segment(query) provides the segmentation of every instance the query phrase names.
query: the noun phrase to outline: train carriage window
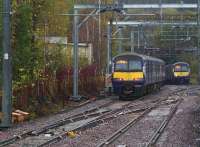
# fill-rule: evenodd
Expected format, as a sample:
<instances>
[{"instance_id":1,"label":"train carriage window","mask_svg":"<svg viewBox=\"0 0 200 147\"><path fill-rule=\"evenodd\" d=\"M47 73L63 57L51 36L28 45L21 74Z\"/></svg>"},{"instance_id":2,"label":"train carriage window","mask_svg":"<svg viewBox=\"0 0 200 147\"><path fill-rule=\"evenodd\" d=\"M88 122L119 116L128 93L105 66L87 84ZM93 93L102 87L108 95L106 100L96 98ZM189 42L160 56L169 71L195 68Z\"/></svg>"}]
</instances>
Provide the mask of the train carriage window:
<instances>
[{"instance_id":1,"label":"train carriage window","mask_svg":"<svg viewBox=\"0 0 200 147\"><path fill-rule=\"evenodd\" d=\"M146 71L148 74L149 70L149 61L146 61Z\"/></svg>"},{"instance_id":2,"label":"train carriage window","mask_svg":"<svg viewBox=\"0 0 200 147\"><path fill-rule=\"evenodd\" d=\"M129 62L129 71L137 71L140 70L138 71L142 70L142 62L141 61L131 60Z\"/></svg>"},{"instance_id":3,"label":"train carriage window","mask_svg":"<svg viewBox=\"0 0 200 147\"><path fill-rule=\"evenodd\" d=\"M150 63L150 72L153 73L153 64L151 60Z\"/></svg>"}]
</instances>

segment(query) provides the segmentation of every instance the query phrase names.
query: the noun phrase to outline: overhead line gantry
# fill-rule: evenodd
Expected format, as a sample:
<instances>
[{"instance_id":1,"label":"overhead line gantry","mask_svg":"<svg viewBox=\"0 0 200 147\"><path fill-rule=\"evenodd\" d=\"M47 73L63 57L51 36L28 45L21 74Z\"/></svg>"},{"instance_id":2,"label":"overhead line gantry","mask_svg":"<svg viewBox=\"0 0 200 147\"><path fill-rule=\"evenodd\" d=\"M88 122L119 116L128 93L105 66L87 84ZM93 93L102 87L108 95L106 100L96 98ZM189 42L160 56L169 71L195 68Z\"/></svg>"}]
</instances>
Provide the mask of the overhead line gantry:
<instances>
[{"instance_id":1,"label":"overhead line gantry","mask_svg":"<svg viewBox=\"0 0 200 147\"><path fill-rule=\"evenodd\" d=\"M111 10L118 9L163 9L161 8L165 9L174 8L174 9L183 8L197 9L198 8L198 4L177 4L173 3L175 4L122 4L121 6L119 5L101 5L101 10L105 9L106 8ZM80 9L78 10L85 9L99 9L99 5L97 4L84 4L86 5L80 4L76 4L74 7L74 9Z\"/></svg>"},{"instance_id":2,"label":"overhead line gantry","mask_svg":"<svg viewBox=\"0 0 200 147\"><path fill-rule=\"evenodd\" d=\"M179 3L167 4L161 4L163 3L155 4L123 4L119 5L115 4L111 5L107 5L89 4L78 4L74 5L74 36L73 34L74 42L74 57L73 62L74 60L74 64L73 88L73 99L78 100L76 99L80 99L79 95L78 94L78 34L79 26L78 28L79 22L79 11L82 10L90 9L94 9L97 11L93 11L89 14L91 15L85 19L84 22L86 22L91 16L96 15L102 12L110 11L114 11L119 13L122 15L129 15L126 12L127 9L180 9L197 9L199 15L199 2L200 0L198 0L198 3L190 4ZM107 60L107 74L111 73L110 72L109 64L111 63L111 59L110 55L111 51L110 50L111 46L111 42L109 40L111 40L111 27L108 26L108 43ZM198 18L198 22L182 23L174 23L174 25L198 25L199 27L199 20ZM155 25L168 24L170 23L163 23L161 20L160 22L146 23L146 24L151 25ZM122 23L126 23L128 22L124 22ZM145 21L144 24L142 25L145 25ZM140 24L142 23L140 22L139 22Z\"/></svg>"}]
</instances>

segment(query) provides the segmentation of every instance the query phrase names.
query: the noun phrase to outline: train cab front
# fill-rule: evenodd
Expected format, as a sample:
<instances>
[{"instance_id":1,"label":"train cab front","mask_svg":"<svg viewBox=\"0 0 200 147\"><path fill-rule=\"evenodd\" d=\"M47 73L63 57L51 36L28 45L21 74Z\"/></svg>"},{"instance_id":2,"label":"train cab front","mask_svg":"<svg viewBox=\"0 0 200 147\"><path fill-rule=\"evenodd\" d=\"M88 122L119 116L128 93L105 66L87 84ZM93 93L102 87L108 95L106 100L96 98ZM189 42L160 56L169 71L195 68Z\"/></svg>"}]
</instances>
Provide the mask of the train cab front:
<instances>
[{"instance_id":1,"label":"train cab front","mask_svg":"<svg viewBox=\"0 0 200 147\"><path fill-rule=\"evenodd\" d=\"M173 71L174 73L174 77L175 81L174 82L178 84L189 84L190 78L190 69L188 64L184 63L177 63L179 64L175 64L174 67Z\"/></svg>"},{"instance_id":2,"label":"train cab front","mask_svg":"<svg viewBox=\"0 0 200 147\"><path fill-rule=\"evenodd\" d=\"M144 82L143 64L141 60L131 59L127 58L120 58L115 60L113 64L112 82L113 88L114 93L118 95L122 95L122 94L126 95L130 95L134 93L136 93L136 91L142 87L143 87L145 80Z\"/></svg>"}]
</instances>

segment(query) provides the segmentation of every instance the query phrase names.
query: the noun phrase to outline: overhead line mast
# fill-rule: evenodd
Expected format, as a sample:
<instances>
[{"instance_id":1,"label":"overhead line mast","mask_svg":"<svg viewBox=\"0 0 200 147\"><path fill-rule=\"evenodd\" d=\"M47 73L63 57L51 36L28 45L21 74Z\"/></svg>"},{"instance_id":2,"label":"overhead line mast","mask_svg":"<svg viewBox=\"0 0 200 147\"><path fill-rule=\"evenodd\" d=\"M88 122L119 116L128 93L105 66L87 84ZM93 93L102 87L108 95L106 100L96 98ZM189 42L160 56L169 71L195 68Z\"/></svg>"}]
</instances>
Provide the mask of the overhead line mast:
<instances>
[{"instance_id":1,"label":"overhead line mast","mask_svg":"<svg viewBox=\"0 0 200 147\"><path fill-rule=\"evenodd\" d=\"M200 85L200 0L198 0L198 11L197 9L198 15L196 16L198 16L197 20L198 32L198 45L197 49L198 63L198 82Z\"/></svg>"},{"instance_id":2,"label":"overhead line mast","mask_svg":"<svg viewBox=\"0 0 200 147\"><path fill-rule=\"evenodd\" d=\"M11 26L10 22L11 12L11 1L9 0L3 0L3 40L3 90L2 107L3 117L2 122L0 127L10 127L12 123L12 115L11 117L12 109L12 74L11 55Z\"/></svg>"}]
</instances>

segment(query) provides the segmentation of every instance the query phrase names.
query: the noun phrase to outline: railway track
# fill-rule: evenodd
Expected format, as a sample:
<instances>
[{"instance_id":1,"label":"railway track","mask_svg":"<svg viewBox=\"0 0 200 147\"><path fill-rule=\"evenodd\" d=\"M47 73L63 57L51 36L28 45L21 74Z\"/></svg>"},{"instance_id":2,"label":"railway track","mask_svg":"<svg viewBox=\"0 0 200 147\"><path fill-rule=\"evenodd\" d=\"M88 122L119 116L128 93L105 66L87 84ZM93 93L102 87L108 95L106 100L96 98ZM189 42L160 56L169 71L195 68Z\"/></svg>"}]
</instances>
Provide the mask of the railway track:
<instances>
[{"instance_id":1,"label":"railway track","mask_svg":"<svg viewBox=\"0 0 200 147\"><path fill-rule=\"evenodd\" d=\"M91 117L97 116L104 113L108 112L108 110L102 111L98 111L105 107L106 107L114 102L112 101L111 101L107 103L94 108L92 108L81 113L76 114L62 119L52 123L52 124L46 126L42 128L27 131L23 133L18 135L14 135L13 137L6 140L0 142L0 147L5 146L6 146L13 143L24 139L28 137L38 135L45 132L46 131L50 129L52 129L62 125L75 122L79 120Z\"/></svg>"},{"instance_id":2,"label":"railway track","mask_svg":"<svg viewBox=\"0 0 200 147\"><path fill-rule=\"evenodd\" d=\"M113 119L119 116L119 115L123 115L131 113L142 113L142 115L144 115L153 109L157 103L157 99L152 100L148 100L154 105L152 106L147 106L147 105L141 108L137 108L137 104L138 105L143 103L143 99L148 96L145 96L132 102L129 102L120 108L113 110L104 109L104 110L101 108L105 108L110 105L113 104L113 101L110 102L102 105L98 107L87 110L82 113L77 114L63 119L56 122L45 127L34 130L28 131L22 134L13 137L7 140L0 142L0 146L4 146L15 143L17 147L19 144L30 145L35 145L40 147L48 145L59 141L66 137L67 133L70 131L77 131L93 127L108 120ZM63 129L66 128L62 126L77 124L82 122L82 125L78 125L72 129ZM169 96L183 91L188 89L186 88L179 88L181 89L176 89L176 90L169 94ZM43 137L47 135L49 135L48 134L50 130L54 133L53 137L47 138ZM134 120L132 121L135 122L140 119L141 116ZM24 141L28 138L28 142ZM29 138L35 138L32 140ZM37 141L33 142L34 139L35 140ZM131 125L132 123L128 124Z\"/></svg>"},{"instance_id":3,"label":"railway track","mask_svg":"<svg viewBox=\"0 0 200 147\"><path fill-rule=\"evenodd\" d=\"M138 122L144 118L145 118L146 114L150 113L150 112L158 107L159 106L164 104L161 103L166 103L167 105L170 103L175 103L175 105L172 105L172 107L170 109L169 115L165 118L157 129L152 135L148 142L149 143L146 143L145 147L151 147L155 145L157 140L158 140L160 136L163 132L165 128L173 116L175 114L178 107L181 104L182 100L183 99L174 100L170 102L170 100L168 103L167 99L172 97L175 93L175 95L179 95L184 94L181 92L188 92L186 91L193 92L200 89L198 88L191 88L189 89L185 89L179 90L175 92L172 93L174 94L170 94L167 98L162 100L158 102L153 106L149 107L146 109L144 109L144 111L125 125L123 126L106 139L104 141L97 145L97 147L102 147L111 145L114 141L115 141L121 136L124 134L132 127Z\"/></svg>"},{"instance_id":4,"label":"railway track","mask_svg":"<svg viewBox=\"0 0 200 147\"><path fill-rule=\"evenodd\" d=\"M105 122L113 119L119 117L119 115L123 115L127 114L134 113L136 114L141 113L141 115L134 119L128 126L130 126L135 123L143 116L149 112L160 103L167 98L163 98L165 99L161 99L158 103L158 100L153 99L155 100L150 101L154 103L152 106L147 106L147 105L139 109L134 109L133 110L134 106L138 106L136 105L143 102L142 101L138 101L132 105L129 104L125 105L125 107L106 113L103 115L95 119L80 127L74 129L69 131L78 131L93 127ZM66 138L66 132L62 132L62 130L57 136L37 146L41 147L53 144L60 141L61 140L65 138ZM179 89L173 92L173 94L176 93L181 92L188 89L183 88L185 89ZM117 134L124 131L124 129L123 129L116 133ZM125 127L125 130L129 128L130 127ZM170 96L172 94L171 92ZM141 99L143 99L142 97Z\"/></svg>"},{"instance_id":5,"label":"railway track","mask_svg":"<svg viewBox=\"0 0 200 147\"><path fill-rule=\"evenodd\" d=\"M152 110L153 108L154 107L149 107L151 108L146 109L142 114L133 119L127 124L115 132L108 138L101 143L102 144L97 145L97 147L101 147L106 146L110 144L120 136L124 133L138 121L146 114Z\"/></svg>"},{"instance_id":6,"label":"railway track","mask_svg":"<svg viewBox=\"0 0 200 147\"><path fill-rule=\"evenodd\" d=\"M182 100L181 98L176 104L176 105L172 107L170 113L167 118L163 120L161 124L152 136L149 141L146 145L145 147L151 147L156 144L156 142L159 138L163 132L165 128L168 124L171 119L174 115L179 105L181 104Z\"/></svg>"},{"instance_id":7,"label":"railway track","mask_svg":"<svg viewBox=\"0 0 200 147\"><path fill-rule=\"evenodd\" d=\"M131 108L122 108L115 110L109 112L102 115L98 117L96 117L87 122L83 125L78 126L73 128L73 129L70 128L69 130L63 129L63 126L56 130L54 130L54 133L59 135L54 135L56 136L52 138L47 140L43 139L44 142L38 144L38 140L36 141L37 143L37 147L41 147L49 145L57 142L65 138L66 138L66 136L69 131L72 132L80 131L89 128L94 127L100 124L115 118L121 116L119 115L123 115L133 113L139 113L145 110L148 110L149 108L134 109L130 109L134 106L129 107ZM27 144L30 145L35 145L35 143L31 144ZM119 113L122 112L124 113ZM32 142L31 140L30 142ZM127 111L124 111L125 110Z\"/></svg>"},{"instance_id":8,"label":"railway track","mask_svg":"<svg viewBox=\"0 0 200 147\"><path fill-rule=\"evenodd\" d=\"M77 117L65 119L64 121L61 121L52 125L48 125L48 126L34 131L28 132L26 133L30 133L28 135L18 136L18 140L13 140L15 143L15 141L19 141L23 139L25 139L29 137L34 137L34 140L38 140L34 143L30 143L31 142L33 141L28 141L29 143L25 143L24 145L28 146L32 145L36 145L38 147L46 146L46 145L54 143L59 141L66 137L67 133L71 131L77 131L82 130L93 127L99 124L114 118L120 115L124 115L124 114L137 112L142 111L146 108L139 109L135 109L130 111L127 111L135 106L133 105L129 105L133 103L134 102L128 102L128 103L122 106L122 108L115 109L110 111L106 111L99 113L100 112L92 113L88 113L93 111L97 109L93 109L88 112L87 110L88 115L81 115L79 114L75 116ZM44 137L46 132L46 134L48 134L48 130L55 129L56 127L56 130L54 130L55 134L59 134L60 135L54 135L54 137L46 141L45 137L42 141L42 143L39 143L40 140L41 142L41 138L40 136ZM85 122L84 121L83 125L77 126L72 129L70 128L69 130L63 129L64 124L65 125L69 125L77 123L84 120L89 120ZM140 103L142 102L138 100L135 104L136 106L139 102ZM35 139L35 137L38 137L38 135L40 139ZM109 104L110 106L110 103L106 105L108 106ZM105 107L105 105L103 106L100 107ZM10 142L9 144L12 143L14 142ZM120 114L120 112L124 112L122 113ZM70 121L73 120L75 121Z\"/></svg>"},{"instance_id":9,"label":"railway track","mask_svg":"<svg viewBox=\"0 0 200 147\"><path fill-rule=\"evenodd\" d=\"M61 120L55 122L51 124L41 128L28 131L18 135L13 136L13 137L6 140L0 142L0 147L9 145L20 141L24 140L29 137L36 136L40 135L46 132L51 129L54 129L61 126L69 124L75 123L78 121L84 120L89 118L100 117L98 116L104 117L105 115L103 114L109 113L110 115L118 112L123 110L124 108L134 102L127 102L127 104L123 105L123 107L119 109L113 110L107 110L99 111L106 107L115 103L114 101L111 101L107 103L91 109L85 111L75 115L64 118ZM66 133L62 134L64 135L60 135L51 141L55 140L59 140L60 137L61 139L61 136L66 136ZM79 128L83 128L85 127L80 127L73 130L78 130ZM140 102L141 99L143 99L144 98L140 98L140 99L136 100ZM89 123L94 123L94 121L93 121ZM98 123L100 120L101 119L98 119ZM42 143L41 146L43 146ZM87 103L89 103L88 101ZM136 111L138 111L137 109ZM107 119L106 117L105 119ZM50 140L49 142L51 142Z\"/></svg>"},{"instance_id":10,"label":"railway track","mask_svg":"<svg viewBox=\"0 0 200 147\"><path fill-rule=\"evenodd\" d=\"M128 131L128 129L132 127L139 121L145 117L146 115L147 114L160 105L161 102L163 102L163 100L158 101L155 105L154 103L154 105L149 107L145 109L144 110L143 112L136 117L134 118L128 123L119 129L110 136L97 146L98 147L102 147L107 146L109 145L117 139L127 131Z\"/></svg>"}]
</instances>

